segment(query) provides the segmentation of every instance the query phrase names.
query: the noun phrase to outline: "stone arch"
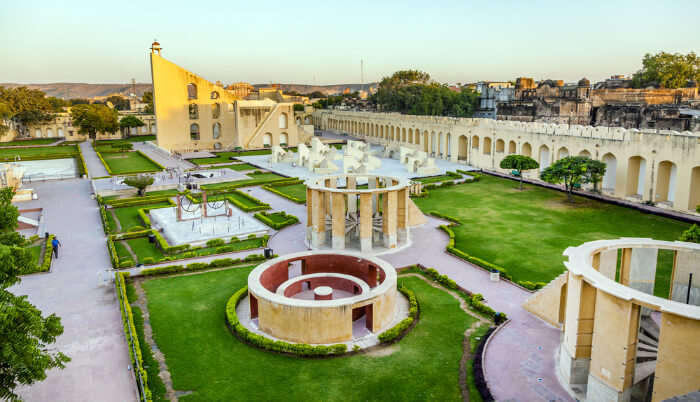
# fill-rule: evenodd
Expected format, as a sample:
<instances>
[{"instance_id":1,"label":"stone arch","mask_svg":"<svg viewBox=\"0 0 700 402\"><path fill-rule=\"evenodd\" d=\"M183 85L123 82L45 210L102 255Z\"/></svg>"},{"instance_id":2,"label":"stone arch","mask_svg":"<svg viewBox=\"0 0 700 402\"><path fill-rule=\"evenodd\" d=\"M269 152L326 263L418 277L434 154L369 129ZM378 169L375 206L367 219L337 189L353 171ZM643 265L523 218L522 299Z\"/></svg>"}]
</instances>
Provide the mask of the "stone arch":
<instances>
[{"instance_id":1,"label":"stone arch","mask_svg":"<svg viewBox=\"0 0 700 402\"><path fill-rule=\"evenodd\" d=\"M658 170L658 174L656 182L655 201L658 202L670 202L672 205L675 200L675 196L677 177L677 164L667 160L659 163Z\"/></svg>"},{"instance_id":2,"label":"stone arch","mask_svg":"<svg viewBox=\"0 0 700 402\"><path fill-rule=\"evenodd\" d=\"M466 136L464 135L460 135L458 141L458 159L461 160L465 160L467 159L468 147L468 141Z\"/></svg>"},{"instance_id":3,"label":"stone arch","mask_svg":"<svg viewBox=\"0 0 700 402\"><path fill-rule=\"evenodd\" d=\"M508 145L508 154L516 154L517 150L517 145L515 141L511 140Z\"/></svg>"},{"instance_id":4,"label":"stone arch","mask_svg":"<svg viewBox=\"0 0 700 402\"><path fill-rule=\"evenodd\" d=\"M496 144L496 153L503 153L505 148L505 141L501 139L497 139Z\"/></svg>"},{"instance_id":5,"label":"stone arch","mask_svg":"<svg viewBox=\"0 0 700 402\"><path fill-rule=\"evenodd\" d=\"M198 97L196 84L192 83L190 83L187 85L187 89L188 99L197 99Z\"/></svg>"},{"instance_id":6,"label":"stone arch","mask_svg":"<svg viewBox=\"0 0 700 402\"><path fill-rule=\"evenodd\" d=\"M646 167L646 159L640 156L633 156L628 159L627 177L626 186L626 196L635 196L643 198L645 181Z\"/></svg>"},{"instance_id":7,"label":"stone arch","mask_svg":"<svg viewBox=\"0 0 700 402\"><path fill-rule=\"evenodd\" d=\"M429 134L427 130L424 130L423 137L423 144L424 152L428 153L429 151Z\"/></svg>"},{"instance_id":8,"label":"stone arch","mask_svg":"<svg viewBox=\"0 0 700 402\"><path fill-rule=\"evenodd\" d=\"M472 138L472 149L479 149L479 137L475 135Z\"/></svg>"},{"instance_id":9,"label":"stone arch","mask_svg":"<svg viewBox=\"0 0 700 402\"><path fill-rule=\"evenodd\" d=\"M557 153L557 160L562 159L569 156L569 150L565 147L560 147Z\"/></svg>"},{"instance_id":10,"label":"stone arch","mask_svg":"<svg viewBox=\"0 0 700 402\"><path fill-rule=\"evenodd\" d=\"M592 156L591 153L587 150L585 149L579 152L579 156L584 157L592 158L590 157Z\"/></svg>"},{"instance_id":11,"label":"stone arch","mask_svg":"<svg viewBox=\"0 0 700 402\"><path fill-rule=\"evenodd\" d=\"M60 138L64 137L64 135L63 128L60 128L60 126L57 130L57 136Z\"/></svg>"},{"instance_id":12,"label":"stone arch","mask_svg":"<svg viewBox=\"0 0 700 402\"><path fill-rule=\"evenodd\" d=\"M36 128L35 131L35 137L37 138L41 138L42 136L42 132L40 128Z\"/></svg>"},{"instance_id":13,"label":"stone arch","mask_svg":"<svg viewBox=\"0 0 700 402\"><path fill-rule=\"evenodd\" d=\"M219 118L221 111L221 107L219 103L214 103L212 106L212 118L215 119Z\"/></svg>"},{"instance_id":14,"label":"stone arch","mask_svg":"<svg viewBox=\"0 0 700 402\"><path fill-rule=\"evenodd\" d=\"M401 140L402 142L406 142L406 128L401 128L401 138L402 136Z\"/></svg>"},{"instance_id":15,"label":"stone arch","mask_svg":"<svg viewBox=\"0 0 700 402\"><path fill-rule=\"evenodd\" d=\"M47 128L46 130L46 134L47 138L53 138L53 132L51 128Z\"/></svg>"},{"instance_id":16,"label":"stone arch","mask_svg":"<svg viewBox=\"0 0 700 402\"><path fill-rule=\"evenodd\" d=\"M689 202L688 209L695 210L700 203L700 166L695 166L691 171L691 175L689 194Z\"/></svg>"},{"instance_id":17,"label":"stone arch","mask_svg":"<svg viewBox=\"0 0 700 402\"><path fill-rule=\"evenodd\" d=\"M272 143L272 134L268 132L264 134L262 138L263 147L268 148L266 147L271 147Z\"/></svg>"},{"instance_id":18,"label":"stone arch","mask_svg":"<svg viewBox=\"0 0 700 402\"><path fill-rule=\"evenodd\" d=\"M188 108L189 114L189 118L192 119L198 119L199 117L199 110L198 105L193 103L194 104L189 104Z\"/></svg>"},{"instance_id":19,"label":"stone arch","mask_svg":"<svg viewBox=\"0 0 700 402\"><path fill-rule=\"evenodd\" d=\"M492 141L491 137L486 136L485 138L484 136L483 147L483 151L482 149L483 154L488 155L492 154L491 153Z\"/></svg>"},{"instance_id":20,"label":"stone arch","mask_svg":"<svg viewBox=\"0 0 700 402\"><path fill-rule=\"evenodd\" d=\"M220 96L218 92L216 91L212 91L210 94L210 99L219 99Z\"/></svg>"},{"instance_id":21,"label":"stone arch","mask_svg":"<svg viewBox=\"0 0 700 402\"><path fill-rule=\"evenodd\" d=\"M310 115L308 115L304 117L304 123L305 125L309 125L312 124L312 119Z\"/></svg>"},{"instance_id":22,"label":"stone arch","mask_svg":"<svg viewBox=\"0 0 700 402\"><path fill-rule=\"evenodd\" d=\"M438 155L443 156L444 156L446 151L445 146L445 140L443 132L439 132L437 136L438 140Z\"/></svg>"},{"instance_id":23,"label":"stone arch","mask_svg":"<svg viewBox=\"0 0 700 402\"><path fill-rule=\"evenodd\" d=\"M611 153L607 153L603 156L602 161L606 166L606 171L603 178L602 182L603 190L613 193L615 192L616 180L616 173L617 161L615 156Z\"/></svg>"},{"instance_id":24,"label":"stone arch","mask_svg":"<svg viewBox=\"0 0 700 402\"><path fill-rule=\"evenodd\" d=\"M297 125L301 125L302 121L300 116L297 116L295 119L295 121Z\"/></svg>"},{"instance_id":25,"label":"stone arch","mask_svg":"<svg viewBox=\"0 0 700 402\"><path fill-rule=\"evenodd\" d=\"M540 146L538 154L539 154L539 159L540 171L542 171L548 167L550 166L550 150L548 146L544 144Z\"/></svg>"},{"instance_id":26,"label":"stone arch","mask_svg":"<svg viewBox=\"0 0 700 402\"><path fill-rule=\"evenodd\" d=\"M278 128L283 129L284 129L288 128L287 115L286 113L280 113L278 120Z\"/></svg>"},{"instance_id":27,"label":"stone arch","mask_svg":"<svg viewBox=\"0 0 700 402\"><path fill-rule=\"evenodd\" d=\"M217 122L213 124L212 131L212 135L213 139L217 139L220 138L221 132L221 124L218 122Z\"/></svg>"},{"instance_id":28,"label":"stone arch","mask_svg":"<svg viewBox=\"0 0 700 402\"><path fill-rule=\"evenodd\" d=\"M431 131L430 153L435 154L438 147L438 143L437 145L438 139L436 133L433 131Z\"/></svg>"},{"instance_id":29,"label":"stone arch","mask_svg":"<svg viewBox=\"0 0 700 402\"><path fill-rule=\"evenodd\" d=\"M532 155L532 146L527 142L526 142L522 144L521 149L521 155L531 157Z\"/></svg>"},{"instance_id":30,"label":"stone arch","mask_svg":"<svg viewBox=\"0 0 700 402\"><path fill-rule=\"evenodd\" d=\"M284 146L288 145L288 134L285 132L284 132L280 134L279 140L279 144L280 146Z\"/></svg>"},{"instance_id":31,"label":"stone arch","mask_svg":"<svg viewBox=\"0 0 700 402\"><path fill-rule=\"evenodd\" d=\"M190 126L190 139L196 141L200 139L200 134L199 125L196 123L192 123Z\"/></svg>"},{"instance_id":32,"label":"stone arch","mask_svg":"<svg viewBox=\"0 0 700 402\"><path fill-rule=\"evenodd\" d=\"M413 129L411 128L409 128L407 132L407 141L409 144L413 142Z\"/></svg>"}]
</instances>

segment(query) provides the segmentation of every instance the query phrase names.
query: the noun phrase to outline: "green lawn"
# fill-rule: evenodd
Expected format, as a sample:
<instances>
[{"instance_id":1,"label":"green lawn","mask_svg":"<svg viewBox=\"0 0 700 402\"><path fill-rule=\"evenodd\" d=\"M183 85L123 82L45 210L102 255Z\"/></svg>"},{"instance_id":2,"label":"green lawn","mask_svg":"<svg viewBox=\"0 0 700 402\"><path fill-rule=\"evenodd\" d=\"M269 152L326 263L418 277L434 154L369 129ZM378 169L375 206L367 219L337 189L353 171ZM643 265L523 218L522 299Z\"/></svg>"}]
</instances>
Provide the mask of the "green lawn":
<instances>
[{"instance_id":1,"label":"green lawn","mask_svg":"<svg viewBox=\"0 0 700 402\"><path fill-rule=\"evenodd\" d=\"M35 263L39 265L42 261L41 250L42 246L40 245L35 245L33 246L27 247L31 254Z\"/></svg>"},{"instance_id":2,"label":"green lawn","mask_svg":"<svg viewBox=\"0 0 700 402\"><path fill-rule=\"evenodd\" d=\"M117 153L101 153L102 157L114 175L125 174L140 172L152 172L161 171L161 168L148 158L137 152L119 152Z\"/></svg>"},{"instance_id":3,"label":"green lawn","mask_svg":"<svg viewBox=\"0 0 700 402\"><path fill-rule=\"evenodd\" d=\"M297 184L280 186L274 186L274 189L280 192L299 199L306 201L306 186L302 183Z\"/></svg>"},{"instance_id":4,"label":"green lawn","mask_svg":"<svg viewBox=\"0 0 700 402\"><path fill-rule=\"evenodd\" d=\"M99 152L110 151L120 151L119 145L127 143L141 142L150 141L156 141L156 135L147 135L145 136L137 136L129 137L125 139L109 140L98 140L94 142L95 150Z\"/></svg>"},{"instance_id":5,"label":"green lawn","mask_svg":"<svg viewBox=\"0 0 700 402\"><path fill-rule=\"evenodd\" d=\"M199 249L186 251L170 256L176 259L183 259L186 253L194 253L194 256L205 256L215 254L219 247L227 247L233 252L248 250L263 247L263 238L255 238L253 239L247 239L232 243L227 243L223 246L211 247L206 247ZM144 259L150 257L156 262L165 257L161 250L157 248L155 244L149 242L147 237L141 237L139 238L124 240L136 255L138 260L133 263L144 263ZM132 258L125 249L121 252L117 246L117 253L121 258L123 252L128 258ZM122 241L115 242L115 247L122 242ZM173 262L175 265L177 262Z\"/></svg>"},{"instance_id":6,"label":"green lawn","mask_svg":"<svg viewBox=\"0 0 700 402\"><path fill-rule=\"evenodd\" d=\"M13 147L17 146L40 145L45 145L52 144L58 141L60 138L33 138L35 139L17 140L6 142L0 142L0 147Z\"/></svg>"},{"instance_id":7,"label":"green lawn","mask_svg":"<svg viewBox=\"0 0 700 402\"><path fill-rule=\"evenodd\" d=\"M150 209L168 207L174 206L167 202L161 202L159 203L133 206L129 207L116 208L112 209L118 220L121 226L122 232L125 232L132 227L137 226L146 227L138 215L138 210L144 208ZM107 210L109 217L111 210Z\"/></svg>"},{"instance_id":8,"label":"green lawn","mask_svg":"<svg viewBox=\"0 0 700 402\"><path fill-rule=\"evenodd\" d=\"M577 197L574 205L567 203L565 193L528 185L524 191L518 191L516 182L484 175L479 182L431 190L429 197L413 199L423 212L436 211L461 219L463 224L453 229L455 233L455 247L475 256L503 267L517 280L548 282L564 270L562 253L568 246L576 246L588 241L624 237L648 237L663 240L674 240L690 225L679 221L643 213L631 209ZM655 294L662 296L667 294L671 264L667 254L661 253Z\"/></svg>"},{"instance_id":9,"label":"green lawn","mask_svg":"<svg viewBox=\"0 0 700 402\"><path fill-rule=\"evenodd\" d=\"M278 223L282 223L288 220L289 216L284 212L276 212L272 213L266 214L266 217L270 219L272 221Z\"/></svg>"},{"instance_id":10,"label":"green lawn","mask_svg":"<svg viewBox=\"0 0 700 402\"><path fill-rule=\"evenodd\" d=\"M459 384L459 365L464 331L475 321L460 309L457 300L417 278L409 277L398 279L415 292L421 307L420 322L404 339L392 347L393 353L384 356L364 354L327 359L310 359L294 358L252 348L240 342L226 327L223 314L226 302L232 293L247 284L247 276L253 267L247 267L187 276L154 279L143 282L147 298L154 338L164 355L176 390L192 391L192 394L180 396L180 401L246 400L277 400L352 401L383 400L389 401L424 400L454 401L462 399Z\"/></svg>"},{"instance_id":11,"label":"green lawn","mask_svg":"<svg viewBox=\"0 0 700 402\"><path fill-rule=\"evenodd\" d=\"M224 188L229 187L233 185L245 185L249 183L263 184L268 182L272 182L284 179L287 179L284 177L274 173L264 172L258 174L250 173L246 175L251 178L249 179L239 180L233 181L202 185L201 188L205 190L212 190Z\"/></svg>"},{"instance_id":12,"label":"green lawn","mask_svg":"<svg viewBox=\"0 0 700 402\"><path fill-rule=\"evenodd\" d=\"M122 261L127 259L129 260L133 260L132 256L131 255L126 248L126 247L123 242L125 241L116 241L114 242L115 250L116 252L119 260ZM132 262L137 263L137 260Z\"/></svg>"},{"instance_id":13,"label":"green lawn","mask_svg":"<svg viewBox=\"0 0 700 402\"><path fill-rule=\"evenodd\" d=\"M418 181L424 184L436 183L444 181L451 180L459 179L458 177L454 177L449 175L439 175L441 176L436 176L421 178L413 179L416 181Z\"/></svg>"},{"instance_id":14,"label":"green lawn","mask_svg":"<svg viewBox=\"0 0 700 402\"><path fill-rule=\"evenodd\" d=\"M76 145L70 145L68 146L51 146L27 148L0 148L0 159L12 159L16 156L23 158L27 157L34 158L39 158L43 156L46 156L50 158L60 156L64 156L68 158L72 157L78 154L78 150Z\"/></svg>"}]
</instances>

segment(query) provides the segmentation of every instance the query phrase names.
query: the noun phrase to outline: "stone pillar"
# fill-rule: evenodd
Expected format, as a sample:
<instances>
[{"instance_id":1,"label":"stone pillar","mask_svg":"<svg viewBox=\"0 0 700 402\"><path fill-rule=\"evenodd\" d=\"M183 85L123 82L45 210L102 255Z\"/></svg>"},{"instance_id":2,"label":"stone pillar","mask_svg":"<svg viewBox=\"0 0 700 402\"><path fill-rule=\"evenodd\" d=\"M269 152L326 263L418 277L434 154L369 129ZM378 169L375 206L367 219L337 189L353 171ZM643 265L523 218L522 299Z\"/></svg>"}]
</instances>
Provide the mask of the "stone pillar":
<instances>
[{"instance_id":1,"label":"stone pillar","mask_svg":"<svg viewBox=\"0 0 700 402\"><path fill-rule=\"evenodd\" d=\"M658 257L658 249L654 248L633 248L631 251L630 265L629 286L630 287L648 294L653 295L657 261Z\"/></svg>"},{"instance_id":2,"label":"stone pillar","mask_svg":"<svg viewBox=\"0 0 700 402\"><path fill-rule=\"evenodd\" d=\"M391 191L382 194L383 202L383 208L382 213L384 246L387 248L395 248L397 245L397 191Z\"/></svg>"},{"instance_id":3,"label":"stone pillar","mask_svg":"<svg viewBox=\"0 0 700 402\"><path fill-rule=\"evenodd\" d=\"M612 250L604 250L594 255L593 262L593 267L597 269L601 274L614 281L615 279L617 267L617 248Z\"/></svg>"},{"instance_id":4,"label":"stone pillar","mask_svg":"<svg viewBox=\"0 0 700 402\"><path fill-rule=\"evenodd\" d=\"M346 202L344 193L330 193L332 200L331 218L332 220L332 249L345 249L345 206Z\"/></svg>"},{"instance_id":5,"label":"stone pillar","mask_svg":"<svg viewBox=\"0 0 700 402\"><path fill-rule=\"evenodd\" d=\"M306 234L307 246L311 246L312 241L311 240L312 236L313 220L313 205L312 201L314 190L307 187L306 192L306 205L307 213L306 218L307 216L306 229Z\"/></svg>"},{"instance_id":6,"label":"stone pillar","mask_svg":"<svg viewBox=\"0 0 700 402\"><path fill-rule=\"evenodd\" d=\"M312 203L313 207L312 216L313 223L312 236L312 246L316 248L320 247L325 244L325 230L326 206L325 193L318 190L313 190Z\"/></svg>"},{"instance_id":7,"label":"stone pillar","mask_svg":"<svg viewBox=\"0 0 700 402\"><path fill-rule=\"evenodd\" d=\"M207 205L207 195L206 191L202 193L202 200L203 216L206 217L208 216Z\"/></svg>"},{"instance_id":8,"label":"stone pillar","mask_svg":"<svg viewBox=\"0 0 700 402\"><path fill-rule=\"evenodd\" d=\"M663 401L678 395L683 395L700 389L700 369L698 363L700 356L700 342L697 342L697 335L700 331L700 321L668 313L662 313L660 329L661 336L658 348L657 361L655 371L652 401Z\"/></svg>"},{"instance_id":9,"label":"stone pillar","mask_svg":"<svg viewBox=\"0 0 700 402\"><path fill-rule=\"evenodd\" d=\"M692 282L690 286L689 304L693 305L700 306L700 252L690 251L677 251L675 254L671 286L672 286L670 298L675 301L685 303L688 298L688 294L690 275L692 273Z\"/></svg>"},{"instance_id":10,"label":"stone pillar","mask_svg":"<svg viewBox=\"0 0 700 402\"><path fill-rule=\"evenodd\" d=\"M347 194L347 209L348 213L353 214L357 212L357 194ZM346 186L347 189L356 189L356 177L347 177L347 181Z\"/></svg>"},{"instance_id":11,"label":"stone pillar","mask_svg":"<svg viewBox=\"0 0 700 402\"><path fill-rule=\"evenodd\" d=\"M177 194L179 195L176 195L176 207L177 205L176 213L176 217L177 221L182 221L182 208L181 195Z\"/></svg>"},{"instance_id":12,"label":"stone pillar","mask_svg":"<svg viewBox=\"0 0 700 402\"><path fill-rule=\"evenodd\" d=\"M360 209L359 213L360 217L359 223L360 227L360 244L362 252L372 252L372 204L373 206L372 194L368 193L360 193Z\"/></svg>"},{"instance_id":13,"label":"stone pillar","mask_svg":"<svg viewBox=\"0 0 700 402\"><path fill-rule=\"evenodd\" d=\"M567 283L566 310L564 324L564 338L561 344L559 357L561 370L565 380L569 385L585 384L588 378L591 353L594 319L596 307L596 289L584 281L582 277L569 273Z\"/></svg>"},{"instance_id":14,"label":"stone pillar","mask_svg":"<svg viewBox=\"0 0 700 402\"><path fill-rule=\"evenodd\" d=\"M587 391L587 400L598 401L630 401L631 391L634 380L637 342L640 320L640 307L629 301L623 300L602 291L597 291L595 311L595 329L593 337L590 367Z\"/></svg>"},{"instance_id":15,"label":"stone pillar","mask_svg":"<svg viewBox=\"0 0 700 402\"><path fill-rule=\"evenodd\" d=\"M629 286L631 270L631 266L632 248L623 248L622 253L620 265L619 279L619 283L620 283L626 286Z\"/></svg>"},{"instance_id":16,"label":"stone pillar","mask_svg":"<svg viewBox=\"0 0 700 402\"><path fill-rule=\"evenodd\" d=\"M403 189L398 191L397 194L397 228L398 242L401 244L405 243L409 240L408 237L409 234L408 229L408 210L409 192L407 187Z\"/></svg>"},{"instance_id":17,"label":"stone pillar","mask_svg":"<svg viewBox=\"0 0 700 402\"><path fill-rule=\"evenodd\" d=\"M376 189L377 187L377 178L375 177L369 177L367 178L368 182L368 189ZM378 208L378 207L377 203L378 199L376 194L372 194L372 213L373 213L377 212Z\"/></svg>"}]
</instances>

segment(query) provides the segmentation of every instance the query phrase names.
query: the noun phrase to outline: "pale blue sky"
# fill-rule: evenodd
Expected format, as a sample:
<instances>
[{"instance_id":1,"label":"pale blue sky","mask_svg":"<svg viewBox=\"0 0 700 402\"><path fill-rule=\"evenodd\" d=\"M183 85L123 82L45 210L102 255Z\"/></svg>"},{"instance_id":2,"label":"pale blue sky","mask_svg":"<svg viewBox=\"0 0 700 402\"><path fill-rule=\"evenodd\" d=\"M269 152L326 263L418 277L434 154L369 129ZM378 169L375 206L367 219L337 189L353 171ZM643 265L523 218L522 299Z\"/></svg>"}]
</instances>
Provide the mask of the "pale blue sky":
<instances>
[{"instance_id":1,"label":"pale blue sky","mask_svg":"<svg viewBox=\"0 0 700 402\"><path fill-rule=\"evenodd\" d=\"M700 0L644 1L511 1L507 0L477 1L254 1L179 1L123 0L119 1L77 0L57 1L1 0L0 15L0 82L44 83L49 82L120 83L135 78L140 82L151 82L147 54L154 37L162 44L164 57L208 79L227 83L236 81L323 84L360 82L360 58L365 60L365 82L377 80L399 69L422 69L441 82L470 82L480 80L506 80L521 76L573 81L585 76L594 81L615 74L630 74L640 68L642 55L663 50L673 52L700 51Z\"/></svg>"}]
</instances>

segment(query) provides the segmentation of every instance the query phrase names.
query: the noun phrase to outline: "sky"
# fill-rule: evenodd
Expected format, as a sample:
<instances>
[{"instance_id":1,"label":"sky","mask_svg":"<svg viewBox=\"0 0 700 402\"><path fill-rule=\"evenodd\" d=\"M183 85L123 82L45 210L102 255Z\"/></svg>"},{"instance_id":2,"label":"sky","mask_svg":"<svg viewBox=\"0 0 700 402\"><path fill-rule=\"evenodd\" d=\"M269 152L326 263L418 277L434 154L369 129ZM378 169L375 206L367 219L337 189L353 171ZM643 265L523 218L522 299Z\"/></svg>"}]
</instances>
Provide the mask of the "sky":
<instances>
[{"instance_id":1,"label":"sky","mask_svg":"<svg viewBox=\"0 0 700 402\"><path fill-rule=\"evenodd\" d=\"M211 81L265 83L329 84L373 82L402 69L417 69L428 72L435 81L454 84L488 80L512 80L520 76L573 82L585 76L594 82L615 74L630 75L639 69L645 53L700 51L700 0L645 1L541 1L535 0L447 1L315 0L297 1L176 0L64 1L1 0L0 11L0 82L35 83L68 82L107 83L150 82L149 48L154 38L160 42L165 58ZM359 66L364 59L364 78Z\"/></svg>"}]
</instances>

